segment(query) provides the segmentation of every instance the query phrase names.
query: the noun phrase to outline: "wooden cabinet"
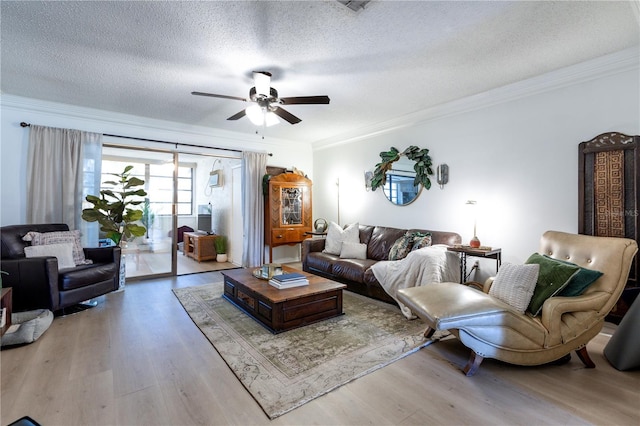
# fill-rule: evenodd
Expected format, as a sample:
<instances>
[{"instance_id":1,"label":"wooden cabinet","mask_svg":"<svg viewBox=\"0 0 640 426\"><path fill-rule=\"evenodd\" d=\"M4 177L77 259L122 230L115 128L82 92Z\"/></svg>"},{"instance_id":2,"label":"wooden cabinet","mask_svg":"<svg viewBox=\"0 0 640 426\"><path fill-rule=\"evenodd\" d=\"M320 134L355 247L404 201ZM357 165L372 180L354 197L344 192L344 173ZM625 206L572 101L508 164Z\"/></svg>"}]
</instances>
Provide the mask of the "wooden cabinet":
<instances>
[{"instance_id":1,"label":"wooden cabinet","mask_svg":"<svg viewBox=\"0 0 640 426\"><path fill-rule=\"evenodd\" d=\"M640 160L638 146L640 142L640 136L630 136L615 132L608 132L600 135L589 141L579 143L579 220L578 233L583 234L601 236L624 237L632 239L640 244L640 216L638 202L640 194L640 169L637 164ZM607 319L616 323L620 321L640 292L638 254L636 254L629 275L626 287L616 305L612 310Z\"/></svg>"},{"instance_id":2,"label":"wooden cabinet","mask_svg":"<svg viewBox=\"0 0 640 426\"><path fill-rule=\"evenodd\" d=\"M295 173L282 173L271 178L268 183L268 187L265 199L265 244L269 246L269 261L272 261L272 248L283 245L291 245L301 243L306 237L306 232L312 232L312 214L311 191L312 181Z\"/></svg>"},{"instance_id":3,"label":"wooden cabinet","mask_svg":"<svg viewBox=\"0 0 640 426\"><path fill-rule=\"evenodd\" d=\"M206 260L216 259L216 254L214 242L217 236L213 235L185 232L184 234L184 255L191 257L200 262Z\"/></svg>"}]
</instances>

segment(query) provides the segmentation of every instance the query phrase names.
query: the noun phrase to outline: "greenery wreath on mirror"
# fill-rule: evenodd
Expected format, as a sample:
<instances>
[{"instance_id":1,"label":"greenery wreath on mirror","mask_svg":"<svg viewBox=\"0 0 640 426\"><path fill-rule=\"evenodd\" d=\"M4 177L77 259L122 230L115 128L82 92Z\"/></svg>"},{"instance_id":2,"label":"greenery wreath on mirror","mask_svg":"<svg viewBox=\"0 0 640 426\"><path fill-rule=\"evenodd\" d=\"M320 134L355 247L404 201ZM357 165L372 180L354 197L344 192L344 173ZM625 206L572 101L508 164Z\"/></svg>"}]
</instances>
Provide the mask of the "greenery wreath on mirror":
<instances>
[{"instance_id":1,"label":"greenery wreath on mirror","mask_svg":"<svg viewBox=\"0 0 640 426\"><path fill-rule=\"evenodd\" d=\"M428 153L428 149L421 149L416 146L409 146L406 150L401 153L394 146L388 151L380 152L381 162L376 164L371 183L371 187L372 191L386 184L386 176L387 172L391 171L393 163L399 160L401 156L405 156L409 159L415 161L414 168L416 175L414 181L414 185L422 184L427 190L431 188L431 182L429 176L433 175L432 164L432 160Z\"/></svg>"}]
</instances>

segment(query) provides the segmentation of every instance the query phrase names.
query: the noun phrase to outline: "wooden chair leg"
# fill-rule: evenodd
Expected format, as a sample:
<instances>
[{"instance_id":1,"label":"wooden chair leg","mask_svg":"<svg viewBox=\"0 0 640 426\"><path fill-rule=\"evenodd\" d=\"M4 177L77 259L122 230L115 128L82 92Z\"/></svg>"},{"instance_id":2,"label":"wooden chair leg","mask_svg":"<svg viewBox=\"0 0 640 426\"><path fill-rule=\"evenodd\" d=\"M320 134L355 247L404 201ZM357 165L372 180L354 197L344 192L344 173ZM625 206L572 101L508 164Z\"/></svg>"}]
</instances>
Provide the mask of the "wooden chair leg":
<instances>
[{"instance_id":1,"label":"wooden chair leg","mask_svg":"<svg viewBox=\"0 0 640 426\"><path fill-rule=\"evenodd\" d=\"M585 346L582 347L576 350L576 353L579 358L584 364L587 368L595 368L595 364L591 359Z\"/></svg>"},{"instance_id":2,"label":"wooden chair leg","mask_svg":"<svg viewBox=\"0 0 640 426\"><path fill-rule=\"evenodd\" d=\"M473 376L478 369L480 365L484 358L476 353L472 350L468 361L466 365L463 369L464 374L468 377Z\"/></svg>"},{"instance_id":3,"label":"wooden chair leg","mask_svg":"<svg viewBox=\"0 0 640 426\"><path fill-rule=\"evenodd\" d=\"M428 339L429 339L432 337L436 330L428 326L424 333L424 337Z\"/></svg>"}]
</instances>

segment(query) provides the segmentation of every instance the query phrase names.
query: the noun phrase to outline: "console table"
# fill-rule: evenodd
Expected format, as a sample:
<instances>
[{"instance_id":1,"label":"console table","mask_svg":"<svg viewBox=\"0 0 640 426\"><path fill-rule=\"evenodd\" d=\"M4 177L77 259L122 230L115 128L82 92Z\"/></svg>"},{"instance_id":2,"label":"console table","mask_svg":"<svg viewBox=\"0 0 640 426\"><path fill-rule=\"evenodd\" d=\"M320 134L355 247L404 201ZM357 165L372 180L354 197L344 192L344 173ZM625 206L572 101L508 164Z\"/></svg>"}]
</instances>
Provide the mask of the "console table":
<instances>
[{"instance_id":1,"label":"console table","mask_svg":"<svg viewBox=\"0 0 640 426\"><path fill-rule=\"evenodd\" d=\"M216 254L214 242L218 235L201 234L192 232L186 232L183 234L184 238L184 255L193 258L199 262L203 261L216 259Z\"/></svg>"}]
</instances>

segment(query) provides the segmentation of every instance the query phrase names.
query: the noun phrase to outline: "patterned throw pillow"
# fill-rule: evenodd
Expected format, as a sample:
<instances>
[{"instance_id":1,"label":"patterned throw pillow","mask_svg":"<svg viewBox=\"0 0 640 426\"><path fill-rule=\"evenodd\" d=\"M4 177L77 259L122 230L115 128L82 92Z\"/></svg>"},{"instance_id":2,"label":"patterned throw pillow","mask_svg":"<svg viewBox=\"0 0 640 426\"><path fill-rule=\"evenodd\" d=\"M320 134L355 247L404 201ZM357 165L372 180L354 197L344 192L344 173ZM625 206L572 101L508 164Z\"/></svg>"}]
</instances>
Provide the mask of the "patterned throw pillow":
<instances>
[{"instance_id":1,"label":"patterned throw pillow","mask_svg":"<svg viewBox=\"0 0 640 426\"><path fill-rule=\"evenodd\" d=\"M418 250L422 248L432 246L432 234L428 233L424 234L416 231L413 235L413 245L411 251Z\"/></svg>"},{"instance_id":2,"label":"patterned throw pillow","mask_svg":"<svg viewBox=\"0 0 640 426\"><path fill-rule=\"evenodd\" d=\"M403 259L411 251L413 244L414 237L414 233L407 231L404 235L396 240L390 249L388 257L390 261Z\"/></svg>"},{"instance_id":3,"label":"patterned throw pillow","mask_svg":"<svg viewBox=\"0 0 640 426\"><path fill-rule=\"evenodd\" d=\"M527 265L518 265L506 263L501 266L496 277L489 290L490 295L508 304L523 314L529 305L531 299L538 279L539 265L535 264Z\"/></svg>"},{"instance_id":4,"label":"patterned throw pillow","mask_svg":"<svg viewBox=\"0 0 640 426\"><path fill-rule=\"evenodd\" d=\"M40 245L59 244L69 243L73 244L73 259L76 266L84 264L89 264L94 263L90 260L85 259L84 252L81 245L79 229L72 231L59 231L43 233L32 231L28 232L23 238L24 241L30 241L32 246Z\"/></svg>"},{"instance_id":5,"label":"patterned throw pillow","mask_svg":"<svg viewBox=\"0 0 640 426\"><path fill-rule=\"evenodd\" d=\"M537 253L533 253L525 263L528 264L538 264L540 268L538 280L528 308L528 311L535 316L539 315L546 300L562 291L569 283L573 276L577 274L580 268L576 265L564 264L559 262L554 259L546 257Z\"/></svg>"},{"instance_id":6,"label":"patterned throw pillow","mask_svg":"<svg viewBox=\"0 0 640 426\"><path fill-rule=\"evenodd\" d=\"M325 246L323 253L331 254L340 256L343 242L349 242L360 243L359 236L359 223L350 224L343 229L337 224L334 222L330 222L325 242Z\"/></svg>"}]
</instances>

